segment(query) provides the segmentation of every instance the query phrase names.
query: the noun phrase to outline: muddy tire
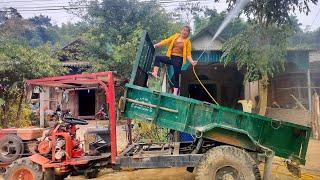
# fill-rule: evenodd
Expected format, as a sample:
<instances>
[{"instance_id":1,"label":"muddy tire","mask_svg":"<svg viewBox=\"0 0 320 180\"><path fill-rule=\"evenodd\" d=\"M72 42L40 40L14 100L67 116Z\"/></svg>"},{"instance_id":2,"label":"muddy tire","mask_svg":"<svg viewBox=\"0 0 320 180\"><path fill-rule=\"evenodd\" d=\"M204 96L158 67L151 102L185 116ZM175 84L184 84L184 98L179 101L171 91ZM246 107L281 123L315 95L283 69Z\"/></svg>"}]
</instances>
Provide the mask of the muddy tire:
<instances>
[{"instance_id":1,"label":"muddy tire","mask_svg":"<svg viewBox=\"0 0 320 180\"><path fill-rule=\"evenodd\" d=\"M63 180L69 176L69 174L68 173L64 174L60 174L60 175L55 174L54 169L46 169L46 171L44 173L44 180Z\"/></svg>"},{"instance_id":2,"label":"muddy tire","mask_svg":"<svg viewBox=\"0 0 320 180\"><path fill-rule=\"evenodd\" d=\"M69 174L64 174L62 175L56 175L54 176L54 180L63 180L69 176Z\"/></svg>"},{"instance_id":3,"label":"muddy tire","mask_svg":"<svg viewBox=\"0 0 320 180\"><path fill-rule=\"evenodd\" d=\"M96 178L97 177L99 172L98 168L94 168L89 170L85 172L84 171L84 176L88 179Z\"/></svg>"},{"instance_id":4,"label":"muddy tire","mask_svg":"<svg viewBox=\"0 0 320 180\"><path fill-rule=\"evenodd\" d=\"M196 167L195 178L197 180L216 180L225 179L248 180L253 180L257 179L260 180L261 176L258 168L255 162L249 154L243 150L235 147L229 146L218 146L206 152L199 162L198 166Z\"/></svg>"},{"instance_id":5,"label":"muddy tire","mask_svg":"<svg viewBox=\"0 0 320 180\"><path fill-rule=\"evenodd\" d=\"M10 163L19 158L20 158L24 151L24 146L22 140L17 135L9 134L10 135L6 135L0 142L0 161L6 163Z\"/></svg>"},{"instance_id":6,"label":"muddy tire","mask_svg":"<svg viewBox=\"0 0 320 180\"><path fill-rule=\"evenodd\" d=\"M15 161L10 165L7 167L6 172L4 176L4 179L9 180L42 180L43 178L43 173L40 165L37 164L33 162L26 157L27 158L21 158Z\"/></svg>"}]
</instances>

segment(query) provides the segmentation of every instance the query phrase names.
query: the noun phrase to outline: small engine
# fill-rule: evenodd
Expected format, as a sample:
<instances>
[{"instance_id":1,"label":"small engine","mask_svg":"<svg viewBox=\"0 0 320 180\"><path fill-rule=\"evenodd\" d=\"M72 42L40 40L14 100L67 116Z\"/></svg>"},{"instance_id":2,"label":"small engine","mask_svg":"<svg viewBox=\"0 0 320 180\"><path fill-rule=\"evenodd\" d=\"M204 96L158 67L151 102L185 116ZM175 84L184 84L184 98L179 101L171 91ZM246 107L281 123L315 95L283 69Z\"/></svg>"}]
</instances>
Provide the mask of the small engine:
<instances>
[{"instance_id":1,"label":"small engine","mask_svg":"<svg viewBox=\"0 0 320 180\"><path fill-rule=\"evenodd\" d=\"M65 140L62 138L57 138L55 148L55 159L60 160L62 160L64 156L65 158L66 153L65 148ZM52 150L52 141L51 141L47 139L42 141L41 141L38 146L38 152L43 155L48 155Z\"/></svg>"},{"instance_id":2,"label":"small engine","mask_svg":"<svg viewBox=\"0 0 320 180\"><path fill-rule=\"evenodd\" d=\"M46 139L46 140L41 141L38 145L38 149L37 147L39 153L42 155L46 155L50 153L51 151L51 145L52 147L51 143L52 145L51 141Z\"/></svg>"},{"instance_id":3,"label":"small engine","mask_svg":"<svg viewBox=\"0 0 320 180\"><path fill-rule=\"evenodd\" d=\"M84 153L83 149L80 144L80 140L76 138L76 133L77 129L76 125L86 125L88 124L85 120L77 119L70 117L64 116L63 118L61 112L57 110L57 114L59 117L59 122L55 123L53 127L47 132L44 138L38 145L38 150L39 154L43 155L47 158L52 159L52 162L62 162L68 160L72 158L78 158L83 157Z\"/></svg>"}]
</instances>

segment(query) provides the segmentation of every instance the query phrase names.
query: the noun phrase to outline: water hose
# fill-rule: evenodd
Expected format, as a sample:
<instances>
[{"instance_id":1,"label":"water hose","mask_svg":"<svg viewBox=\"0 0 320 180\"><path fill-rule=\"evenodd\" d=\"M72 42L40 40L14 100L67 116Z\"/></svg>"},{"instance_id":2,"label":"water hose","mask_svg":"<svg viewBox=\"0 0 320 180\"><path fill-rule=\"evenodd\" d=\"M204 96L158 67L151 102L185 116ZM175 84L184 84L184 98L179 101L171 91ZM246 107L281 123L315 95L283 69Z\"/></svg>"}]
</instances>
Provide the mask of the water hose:
<instances>
[{"instance_id":1,"label":"water hose","mask_svg":"<svg viewBox=\"0 0 320 180\"><path fill-rule=\"evenodd\" d=\"M214 98L204 85L199 78L195 70L195 66L191 67L193 68L193 72L196 78L200 84L203 88L213 101L216 105L220 105L219 104Z\"/></svg>"},{"instance_id":2,"label":"water hose","mask_svg":"<svg viewBox=\"0 0 320 180\"><path fill-rule=\"evenodd\" d=\"M200 84L212 100L216 105L220 105L219 104L207 89L202 82L198 76L195 70L195 66L191 65L193 66L193 71L194 75ZM168 77L169 83L171 83L173 86L173 82L171 82L171 80L169 76L168 71L166 71L167 79ZM166 66L165 68L167 68Z\"/></svg>"}]
</instances>

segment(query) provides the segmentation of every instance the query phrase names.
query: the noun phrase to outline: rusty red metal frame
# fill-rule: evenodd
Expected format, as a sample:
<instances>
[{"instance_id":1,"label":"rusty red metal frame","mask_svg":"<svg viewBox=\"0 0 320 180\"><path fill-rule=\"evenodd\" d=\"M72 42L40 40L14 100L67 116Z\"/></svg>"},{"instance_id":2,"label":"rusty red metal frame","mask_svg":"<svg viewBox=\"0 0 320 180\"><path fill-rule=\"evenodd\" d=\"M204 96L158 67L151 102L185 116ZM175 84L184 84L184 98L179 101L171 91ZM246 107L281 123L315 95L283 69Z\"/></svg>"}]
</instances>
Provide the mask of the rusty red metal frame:
<instances>
[{"instance_id":1,"label":"rusty red metal frame","mask_svg":"<svg viewBox=\"0 0 320 180\"><path fill-rule=\"evenodd\" d=\"M58 87L65 88L77 88L84 85L86 87L99 86L105 90L106 102L109 108L110 135L111 145L111 161L114 165L116 162L117 151L116 126L115 103L115 94L114 75L112 71L104 72L86 74L82 74L70 75L51 77L39 79L28 80L24 83L27 85L44 86Z\"/></svg>"}]
</instances>

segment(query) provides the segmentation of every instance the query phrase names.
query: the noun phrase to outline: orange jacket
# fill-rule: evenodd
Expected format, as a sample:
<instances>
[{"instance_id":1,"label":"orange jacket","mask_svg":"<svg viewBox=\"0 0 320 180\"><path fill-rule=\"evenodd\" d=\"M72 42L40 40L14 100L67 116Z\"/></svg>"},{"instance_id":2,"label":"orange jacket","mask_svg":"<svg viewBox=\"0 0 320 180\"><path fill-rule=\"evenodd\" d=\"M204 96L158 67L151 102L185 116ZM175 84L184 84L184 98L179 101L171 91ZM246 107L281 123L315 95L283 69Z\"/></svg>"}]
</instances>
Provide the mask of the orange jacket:
<instances>
[{"instance_id":1,"label":"orange jacket","mask_svg":"<svg viewBox=\"0 0 320 180\"><path fill-rule=\"evenodd\" d=\"M177 33L173 35L168 38L161 41L160 44L161 45L169 45L166 55L167 57L171 58L172 50L175 41L180 35L181 34ZM183 52L183 64L187 63L186 62L187 56L191 56L191 49L192 45L190 40L189 39L189 38L184 41Z\"/></svg>"}]
</instances>

